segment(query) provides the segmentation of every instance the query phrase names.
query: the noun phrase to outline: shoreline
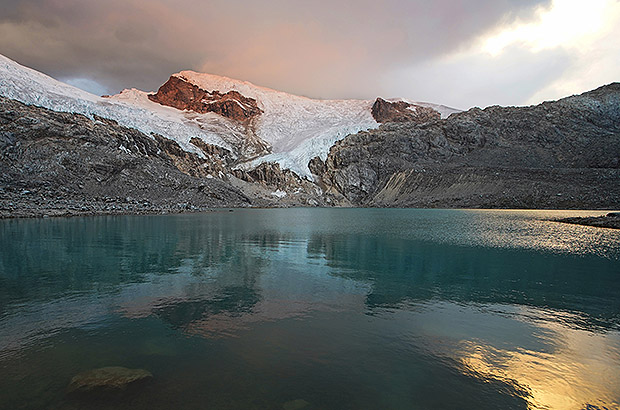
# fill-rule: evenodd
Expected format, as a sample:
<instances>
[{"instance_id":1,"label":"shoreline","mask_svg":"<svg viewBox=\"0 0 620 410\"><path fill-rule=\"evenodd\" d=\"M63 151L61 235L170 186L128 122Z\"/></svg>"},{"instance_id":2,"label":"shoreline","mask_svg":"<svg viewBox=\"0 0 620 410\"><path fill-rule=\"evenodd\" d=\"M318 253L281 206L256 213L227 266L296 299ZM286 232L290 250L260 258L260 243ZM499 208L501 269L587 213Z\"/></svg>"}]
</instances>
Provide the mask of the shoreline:
<instances>
[{"instance_id":1,"label":"shoreline","mask_svg":"<svg viewBox=\"0 0 620 410\"><path fill-rule=\"evenodd\" d=\"M214 207L198 206L183 203L172 205L157 205L144 202L90 202L75 200L62 201L62 203L52 202L48 206L22 201L18 202L5 200L0 202L0 220L15 219L33 219L108 216L176 215L185 214L220 212L231 212L236 209L276 209L299 208L343 209L360 208L389 209L429 209L462 210L499 210L542 211L578 211L609 212L609 209L590 209L577 208L573 209L559 208L523 208L501 207L494 208L484 207L477 208L447 207L350 207L344 206L322 207L279 206L218 206ZM554 219L548 221L580 225L620 229L620 212L611 212L606 215L600 216L574 217ZM607 226L607 219L613 220L612 226Z\"/></svg>"},{"instance_id":2,"label":"shoreline","mask_svg":"<svg viewBox=\"0 0 620 410\"><path fill-rule=\"evenodd\" d=\"M620 229L620 212L611 212L606 215L595 217L573 217L557 219L552 220L552 221L561 223L593 227L613 229Z\"/></svg>"}]
</instances>

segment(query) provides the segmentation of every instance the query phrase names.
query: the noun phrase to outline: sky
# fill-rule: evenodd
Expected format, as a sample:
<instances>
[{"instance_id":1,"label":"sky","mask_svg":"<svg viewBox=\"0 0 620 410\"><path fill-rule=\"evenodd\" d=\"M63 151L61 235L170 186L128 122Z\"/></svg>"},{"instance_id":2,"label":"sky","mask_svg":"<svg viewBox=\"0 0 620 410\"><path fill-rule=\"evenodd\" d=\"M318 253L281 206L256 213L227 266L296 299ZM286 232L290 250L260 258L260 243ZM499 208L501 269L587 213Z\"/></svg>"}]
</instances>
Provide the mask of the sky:
<instances>
[{"instance_id":1,"label":"sky","mask_svg":"<svg viewBox=\"0 0 620 410\"><path fill-rule=\"evenodd\" d=\"M173 73L188 69L250 81L255 84L314 98L402 98L443 104L463 109L475 106L534 104L586 91L620 79L620 0L299 0L0 0L0 54L73 85L97 94L114 94L125 88L156 90Z\"/></svg>"}]
</instances>

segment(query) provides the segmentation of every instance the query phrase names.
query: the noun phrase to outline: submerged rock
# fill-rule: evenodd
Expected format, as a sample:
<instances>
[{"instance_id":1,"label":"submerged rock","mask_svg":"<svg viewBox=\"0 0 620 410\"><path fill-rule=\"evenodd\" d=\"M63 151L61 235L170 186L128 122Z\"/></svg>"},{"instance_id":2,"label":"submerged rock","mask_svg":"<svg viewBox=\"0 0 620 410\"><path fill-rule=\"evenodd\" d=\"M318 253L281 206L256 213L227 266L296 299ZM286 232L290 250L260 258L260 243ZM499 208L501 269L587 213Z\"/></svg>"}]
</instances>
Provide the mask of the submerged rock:
<instances>
[{"instance_id":1,"label":"submerged rock","mask_svg":"<svg viewBox=\"0 0 620 410\"><path fill-rule=\"evenodd\" d=\"M295 399L297 400L292 400L284 403L283 406L284 410L300 410L308 408L310 404L310 403L303 399Z\"/></svg>"},{"instance_id":2,"label":"submerged rock","mask_svg":"<svg viewBox=\"0 0 620 410\"><path fill-rule=\"evenodd\" d=\"M87 371L79 374L73 377L67 389L67 394L93 394L111 392L120 392L125 391L129 387L152 378L152 374L148 371L143 369L130 369L122 367L105 367Z\"/></svg>"}]
</instances>

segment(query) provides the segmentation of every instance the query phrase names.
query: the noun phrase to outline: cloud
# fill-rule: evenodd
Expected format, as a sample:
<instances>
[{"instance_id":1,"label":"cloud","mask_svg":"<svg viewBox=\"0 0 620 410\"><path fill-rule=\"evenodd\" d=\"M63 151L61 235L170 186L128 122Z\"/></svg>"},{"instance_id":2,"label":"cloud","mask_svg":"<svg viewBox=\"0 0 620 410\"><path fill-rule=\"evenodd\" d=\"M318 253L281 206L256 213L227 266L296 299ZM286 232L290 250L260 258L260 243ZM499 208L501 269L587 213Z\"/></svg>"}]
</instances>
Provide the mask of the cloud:
<instances>
[{"instance_id":1,"label":"cloud","mask_svg":"<svg viewBox=\"0 0 620 410\"><path fill-rule=\"evenodd\" d=\"M540 90L560 76L571 66L573 57L561 49L557 49L535 52L519 46L512 46L500 55L490 57L487 53L467 51L422 64L401 68L386 75L383 82L383 88L387 90L387 95L405 97L410 95L419 101L439 102L446 105L462 109L467 109L473 106L485 107L491 105L517 105L529 100Z\"/></svg>"},{"instance_id":2,"label":"cloud","mask_svg":"<svg viewBox=\"0 0 620 410\"><path fill-rule=\"evenodd\" d=\"M588 90L620 78L620 0L491 0L439 0L431 2L420 0L342 0L338 1L266 0L261 1L221 0L106 0L3 0L3 12L0 16L0 53L60 79L73 79L71 83L87 90L115 93L129 86L154 91L174 72L189 69L234 77L277 89L317 98L366 98L398 96L441 103L462 108L500 104L512 105L534 103Z\"/></svg>"},{"instance_id":3,"label":"cloud","mask_svg":"<svg viewBox=\"0 0 620 410\"><path fill-rule=\"evenodd\" d=\"M425 64L467 48L482 35L505 25L534 18L539 7L551 5L549 0L440 0L431 2L420 0L343 0L339 1L265 0L261 1L217 0L207 2L195 0L4 0L6 13L0 16L0 53L57 78L80 78L94 81L113 92L129 87L153 90L163 83L171 73L187 68L244 79L263 85L313 97L346 98L356 97L371 98L386 91L382 86L385 75L407 65Z\"/></svg>"},{"instance_id":4,"label":"cloud","mask_svg":"<svg viewBox=\"0 0 620 410\"><path fill-rule=\"evenodd\" d=\"M388 72L384 78L383 87L390 93L401 91L398 95L414 95L418 99L428 99L467 109L472 106L537 104L545 100L556 99L593 89L608 83L620 80L620 44L617 40L620 36L620 0L593 0L587 3L576 0L554 0L550 6L537 8L533 15L526 19L518 17L512 23L500 25L471 42L468 47L420 64L407 64Z\"/></svg>"},{"instance_id":5,"label":"cloud","mask_svg":"<svg viewBox=\"0 0 620 410\"><path fill-rule=\"evenodd\" d=\"M109 93L108 89L95 81L85 78L60 78L59 80L63 82L86 91L96 95L104 95Z\"/></svg>"},{"instance_id":6,"label":"cloud","mask_svg":"<svg viewBox=\"0 0 620 410\"><path fill-rule=\"evenodd\" d=\"M614 0L592 0L586 4L572 0L564 3L563 7L560 11L567 14L572 21L566 21L566 25L571 32L562 37L556 37L556 44L547 41L529 44L531 48L561 49L572 56L572 64L564 70L563 74L550 81L528 100L528 103L536 103L548 99L554 99L592 89L611 82L620 81L620 28L620 1Z\"/></svg>"}]
</instances>

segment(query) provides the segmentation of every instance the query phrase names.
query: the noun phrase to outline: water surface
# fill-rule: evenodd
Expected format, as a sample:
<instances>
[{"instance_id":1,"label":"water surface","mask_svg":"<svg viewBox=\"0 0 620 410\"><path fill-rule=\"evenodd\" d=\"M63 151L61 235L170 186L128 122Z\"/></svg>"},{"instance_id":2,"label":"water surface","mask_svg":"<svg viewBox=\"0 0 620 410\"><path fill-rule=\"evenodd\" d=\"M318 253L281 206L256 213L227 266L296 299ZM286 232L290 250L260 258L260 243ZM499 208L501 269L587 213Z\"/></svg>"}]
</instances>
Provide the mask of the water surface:
<instances>
[{"instance_id":1,"label":"water surface","mask_svg":"<svg viewBox=\"0 0 620 410\"><path fill-rule=\"evenodd\" d=\"M547 218L600 213L565 211L501 211L338 209L290 209L286 210L241 210L170 216L124 216L0 221L0 409L8 409L477 409L618 409L620 401L620 231L548 222ZM70 378L83 371L108 365L147 369L155 375L151 383L123 397L91 400L64 396Z\"/></svg>"}]
</instances>

